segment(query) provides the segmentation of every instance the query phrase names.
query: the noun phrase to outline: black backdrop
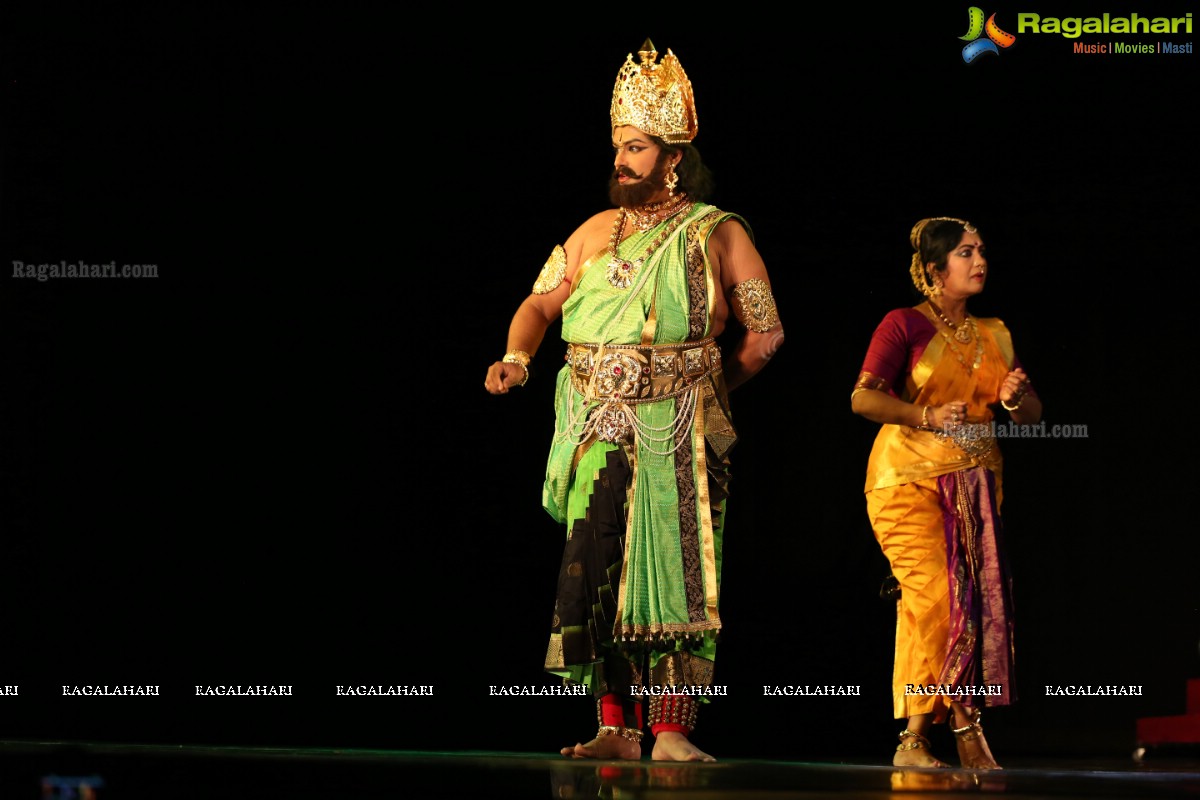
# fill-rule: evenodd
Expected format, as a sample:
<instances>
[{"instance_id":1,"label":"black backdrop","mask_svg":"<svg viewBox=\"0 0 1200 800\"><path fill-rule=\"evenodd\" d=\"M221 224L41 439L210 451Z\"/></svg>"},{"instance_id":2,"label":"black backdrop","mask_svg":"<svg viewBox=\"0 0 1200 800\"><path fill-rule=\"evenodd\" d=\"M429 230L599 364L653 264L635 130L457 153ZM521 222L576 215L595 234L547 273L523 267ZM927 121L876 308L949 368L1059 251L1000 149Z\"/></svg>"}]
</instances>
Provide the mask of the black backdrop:
<instances>
[{"instance_id":1,"label":"black backdrop","mask_svg":"<svg viewBox=\"0 0 1200 800\"><path fill-rule=\"evenodd\" d=\"M1087 425L1087 437L1006 442L1006 525L1017 590L1019 705L987 715L997 753L1128 754L1136 717L1182 713L1185 679L1200 676L1197 552L1192 524L1194 247L1196 235L1195 55L1081 55L1061 35L1020 33L1013 48L963 63L966 7L912 8L886 16L837 10L707 15L680 23L681 9L604 9L590 20L435 8L418 20L390 7L298 4L219 14L202 5L118 15L74 12L6 20L3 29L3 219L2 566L0 682L20 692L0 699L0 737L115 741L550 751L589 733L595 713L581 698L489 697L489 685L549 686L540 669L563 533L538 506L559 350L552 327L526 387L502 398L482 392L485 367L504 352L507 323L552 247L606 203L608 100L618 66L647 36L678 55L696 87L700 149L718 179L717 204L748 218L771 274L789 340L771 367L732 397L738 429L721 606L726 626L716 679L730 694L705 711L698 741L720 756L887 758L895 739L888 692L895 612L876 595L887 568L867 525L861 487L874 426L848 412L848 396L874 325L891 308L909 304L907 231L920 216L957 215L979 224L994 274L972 312L1005 319L1053 424ZM10 262L156 264L157 279L37 281L8 275ZM859 684L860 698L766 698L763 685ZM63 685L158 684L159 698L64 698ZM1048 698L1046 684L1140 684L1141 697ZM290 698L196 698L195 685L293 685ZM336 685L433 685L433 697L337 698ZM1083 36L1082 41L1193 41L1182 35ZM1182 15L1188 4L1157 1L1136 9L1141 16ZM1041 15L1098 15L1107 8L1038 8ZM1015 10L996 21L1016 34Z\"/></svg>"}]
</instances>

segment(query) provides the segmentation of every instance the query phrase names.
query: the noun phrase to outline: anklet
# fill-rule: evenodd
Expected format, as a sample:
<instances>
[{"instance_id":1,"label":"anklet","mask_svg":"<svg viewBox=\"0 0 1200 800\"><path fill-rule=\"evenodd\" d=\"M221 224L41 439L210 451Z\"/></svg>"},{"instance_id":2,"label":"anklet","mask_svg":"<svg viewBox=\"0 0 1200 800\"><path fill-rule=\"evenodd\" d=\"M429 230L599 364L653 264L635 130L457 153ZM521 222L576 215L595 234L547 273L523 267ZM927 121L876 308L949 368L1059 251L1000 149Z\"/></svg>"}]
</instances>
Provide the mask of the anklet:
<instances>
[{"instance_id":1,"label":"anklet","mask_svg":"<svg viewBox=\"0 0 1200 800\"><path fill-rule=\"evenodd\" d=\"M916 749L922 749L931 750L930 742L923 736L906 728L898 735L902 743L895 748L900 752ZM907 743L903 741L907 737L912 737L914 741Z\"/></svg>"},{"instance_id":2,"label":"anklet","mask_svg":"<svg viewBox=\"0 0 1200 800\"><path fill-rule=\"evenodd\" d=\"M636 729L626 727L601 725L598 730L597 737L607 735L618 735L629 741L640 744L643 738L643 731Z\"/></svg>"},{"instance_id":3,"label":"anklet","mask_svg":"<svg viewBox=\"0 0 1200 800\"><path fill-rule=\"evenodd\" d=\"M967 725L961 728L951 728L952 733L961 741L969 741L979 737L982 732L980 721L982 716L981 712L977 708L971 722Z\"/></svg>"}]
</instances>

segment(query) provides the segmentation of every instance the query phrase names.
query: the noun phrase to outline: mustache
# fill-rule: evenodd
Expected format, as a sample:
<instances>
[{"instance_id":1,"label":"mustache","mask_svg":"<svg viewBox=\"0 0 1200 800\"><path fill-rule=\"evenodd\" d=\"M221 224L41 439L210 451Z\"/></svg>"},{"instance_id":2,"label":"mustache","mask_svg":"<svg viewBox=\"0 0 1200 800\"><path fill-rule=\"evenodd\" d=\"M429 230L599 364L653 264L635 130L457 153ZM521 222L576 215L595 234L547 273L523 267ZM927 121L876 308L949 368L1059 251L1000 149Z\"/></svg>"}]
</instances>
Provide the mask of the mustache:
<instances>
[{"instance_id":1,"label":"mustache","mask_svg":"<svg viewBox=\"0 0 1200 800\"><path fill-rule=\"evenodd\" d=\"M626 167L620 167L615 169L612 177L615 179L620 176L636 179L642 179L644 176L638 174Z\"/></svg>"}]
</instances>

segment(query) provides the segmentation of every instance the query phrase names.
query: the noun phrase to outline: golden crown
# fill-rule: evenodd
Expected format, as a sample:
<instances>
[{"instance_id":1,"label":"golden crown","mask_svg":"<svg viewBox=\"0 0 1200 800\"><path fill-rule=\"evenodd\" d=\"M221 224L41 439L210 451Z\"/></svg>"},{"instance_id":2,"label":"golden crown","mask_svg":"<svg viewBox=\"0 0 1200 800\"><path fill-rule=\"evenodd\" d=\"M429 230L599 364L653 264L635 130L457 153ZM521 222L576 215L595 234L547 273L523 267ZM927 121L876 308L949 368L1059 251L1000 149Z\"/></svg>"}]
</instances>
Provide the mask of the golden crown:
<instances>
[{"instance_id":1,"label":"golden crown","mask_svg":"<svg viewBox=\"0 0 1200 800\"><path fill-rule=\"evenodd\" d=\"M624 125L630 125L644 132L658 137L670 144L690 143L697 134L698 123L691 83L677 58L669 49L660 62L656 64L658 53L648 38L638 52L642 62L636 65L630 53L619 71L614 89L610 113L613 128Z\"/></svg>"}]
</instances>

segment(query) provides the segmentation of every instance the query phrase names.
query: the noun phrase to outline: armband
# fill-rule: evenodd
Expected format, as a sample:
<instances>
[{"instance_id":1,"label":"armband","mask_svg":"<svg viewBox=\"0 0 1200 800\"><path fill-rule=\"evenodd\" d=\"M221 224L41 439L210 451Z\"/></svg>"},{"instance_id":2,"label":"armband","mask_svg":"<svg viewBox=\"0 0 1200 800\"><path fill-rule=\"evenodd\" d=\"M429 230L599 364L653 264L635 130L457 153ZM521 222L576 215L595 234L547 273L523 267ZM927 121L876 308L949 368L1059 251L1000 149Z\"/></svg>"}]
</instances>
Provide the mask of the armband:
<instances>
[{"instance_id":1,"label":"armband","mask_svg":"<svg viewBox=\"0 0 1200 800\"><path fill-rule=\"evenodd\" d=\"M867 371L862 371L856 383L851 395L852 400L859 392L870 390L875 390L886 392L890 390L890 385L888 381Z\"/></svg>"},{"instance_id":2,"label":"armband","mask_svg":"<svg viewBox=\"0 0 1200 800\"><path fill-rule=\"evenodd\" d=\"M560 245L556 245L535 281L532 290L534 294L546 294L557 288L562 282L566 274L567 260L564 248Z\"/></svg>"},{"instance_id":3,"label":"armband","mask_svg":"<svg viewBox=\"0 0 1200 800\"><path fill-rule=\"evenodd\" d=\"M733 287L734 312L737 318L748 330L760 333L768 332L780 322L773 296L769 285L763 279L753 278L742 282Z\"/></svg>"}]
</instances>

